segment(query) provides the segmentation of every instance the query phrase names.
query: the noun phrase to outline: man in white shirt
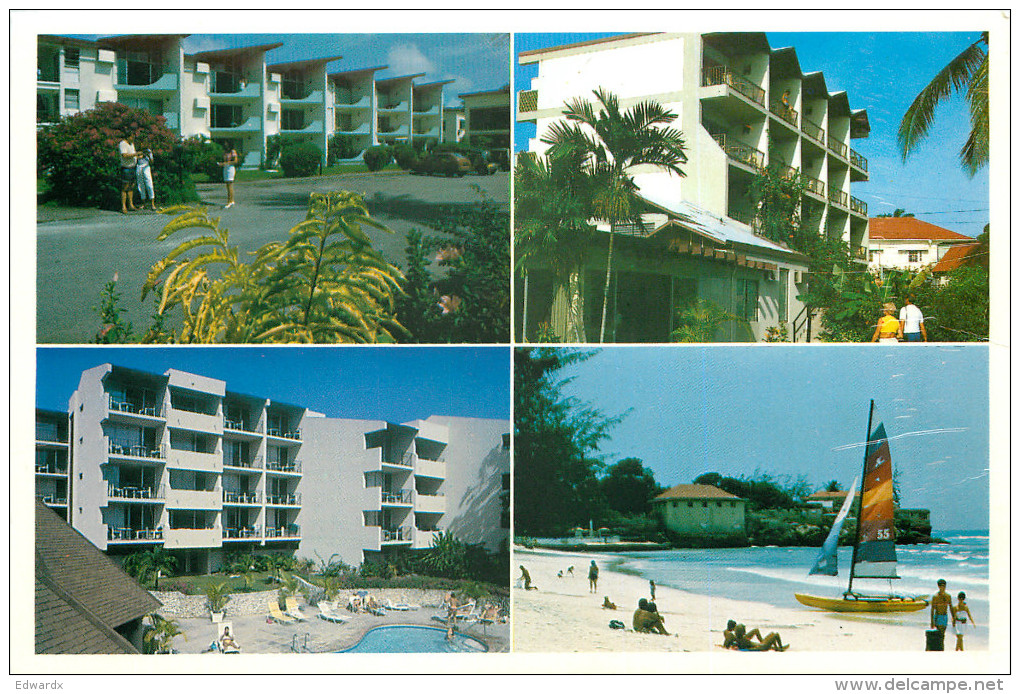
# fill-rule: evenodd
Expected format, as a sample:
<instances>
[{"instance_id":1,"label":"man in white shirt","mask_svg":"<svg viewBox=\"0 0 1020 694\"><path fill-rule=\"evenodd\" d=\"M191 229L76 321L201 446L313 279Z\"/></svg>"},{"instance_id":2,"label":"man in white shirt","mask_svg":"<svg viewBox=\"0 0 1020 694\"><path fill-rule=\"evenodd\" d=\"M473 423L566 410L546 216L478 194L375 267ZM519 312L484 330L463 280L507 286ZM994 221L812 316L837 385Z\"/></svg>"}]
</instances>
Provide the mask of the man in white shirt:
<instances>
[{"instance_id":1,"label":"man in white shirt","mask_svg":"<svg viewBox=\"0 0 1020 694\"><path fill-rule=\"evenodd\" d=\"M901 310L899 316L899 337L908 342L927 341L927 335L924 323L923 313L914 303L912 295L908 295L905 299L905 303Z\"/></svg>"},{"instance_id":2,"label":"man in white shirt","mask_svg":"<svg viewBox=\"0 0 1020 694\"><path fill-rule=\"evenodd\" d=\"M136 180L136 162L141 153L137 153L134 146L134 132L128 132L118 144L118 148L120 160L120 172L122 213L127 213L129 209L133 211L137 209L133 202L133 190Z\"/></svg>"}]
</instances>

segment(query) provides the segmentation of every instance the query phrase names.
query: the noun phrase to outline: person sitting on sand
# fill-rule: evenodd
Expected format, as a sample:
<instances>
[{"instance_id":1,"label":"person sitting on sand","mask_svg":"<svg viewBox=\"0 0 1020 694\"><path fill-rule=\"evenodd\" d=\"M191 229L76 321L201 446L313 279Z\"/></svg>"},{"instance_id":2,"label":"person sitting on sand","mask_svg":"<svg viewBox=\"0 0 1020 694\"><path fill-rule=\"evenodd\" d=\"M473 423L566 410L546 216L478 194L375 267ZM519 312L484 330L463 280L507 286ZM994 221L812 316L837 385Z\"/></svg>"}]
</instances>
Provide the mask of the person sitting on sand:
<instances>
[{"instance_id":1,"label":"person sitting on sand","mask_svg":"<svg viewBox=\"0 0 1020 694\"><path fill-rule=\"evenodd\" d=\"M722 647L728 649L732 647L735 642L735 636L734 631L737 625L736 621L732 619L728 620L726 628L723 633L724 640Z\"/></svg>"},{"instance_id":2,"label":"person sitting on sand","mask_svg":"<svg viewBox=\"0 0 1020 694\"><path fill-rule=\"evenodd\" d=\"M776 632L772 632L763 638L760 632L757 628L749 632L746 631L746 627L742 624L737 624L733 631L733 638L730 648L746 651L765 651L769 650L784 651L790 646L782 644L780 635ZM755 643L751 638L757 638L759 643Z\"/></svg>"},{"instance_id":3,"label":"person sitting on sand","mask_svg":"<svg viewBox=\"0 0 1020 694\"><path fill-rule=\"evenodd\" d=\"M519 565L522 572L520 579L523 583L525 590L538 590L536 586L532 586L530 574L523 565Z\"/></svg>"},{"instance_id":4,"label":"person sitting on sand","mask_svg":"<svg viewBox=\"0 0 1020 694\"><path fill-rule=\"evenodd\" d=\"M564 576L564 574L562 570L560 570L559 572L558 570L557 577L559 578L563 578Z\"/></svg>"},{"instance_id":5,"label":"person sitting on sand","mask_svg":"<svg viewBox=\"0 0 1020 694\"><path fill-rule=\"evenodd\" d=\"M236 652L240 651L240 646L233 637L230 632L230 626L225 626L222 634L220 637L219 642L220 650L225 653L230 652Z\"/></svg>"},{"instance_id":6,"label":"person sitting on sand","mask_svg":"<svg viewBox=\"0 0 1020 694\"><path fill-rule=\"evenodd\" d=\"M568 567L567 572L568 575L573 576L574 574L574 566L572 565Z\"/></svg>"},{"instance_id":7,"label":"person sitting on sand","mask_svg":"<svg viewBox=\"0 0 1020 694\"><path fill-rule=\"evenodd\" d=\"M644 633L656 633L664 635L669 635L664 626L664 621L661 615L656 612L647 609L649 604L646 599L642 598L639 602L637 610L635 610L632 621L633 628L635 632Z\"/></svg>"},{"instance_id":8,"label":"person sitting on sand","mask_svg":"<svg viewBox=\"0 0 1020 694\"><path fill-rule=\"evenodd\" d=\"M604 601L601 608L606 609L615 610L617 609L617 605L609 600L608 596L605 596Z\"/></svg>"}]
</instances>

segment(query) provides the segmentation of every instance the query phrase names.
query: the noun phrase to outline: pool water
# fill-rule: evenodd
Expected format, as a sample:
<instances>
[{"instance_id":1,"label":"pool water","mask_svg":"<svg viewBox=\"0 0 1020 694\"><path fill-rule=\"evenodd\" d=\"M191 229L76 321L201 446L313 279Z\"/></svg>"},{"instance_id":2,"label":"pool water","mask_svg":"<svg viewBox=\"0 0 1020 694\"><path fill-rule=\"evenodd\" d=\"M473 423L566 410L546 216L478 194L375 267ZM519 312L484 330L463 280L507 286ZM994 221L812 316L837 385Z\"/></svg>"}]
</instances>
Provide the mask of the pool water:
<instances>
[{"instance_id":1,"label":"pool water","mask_svg":"<svg viewBox=\"0 0 1020 694\"><path fill-rule=\"evenodd\" d=\"M454 634L453 639L448 641L446 637L446 630L434 627L405 625L393 625L373 628L365 634L355 646L340 652L347 653L483 653L488 650L487 646L479 640L462 634Z\"/></svg>"}]
</instances>

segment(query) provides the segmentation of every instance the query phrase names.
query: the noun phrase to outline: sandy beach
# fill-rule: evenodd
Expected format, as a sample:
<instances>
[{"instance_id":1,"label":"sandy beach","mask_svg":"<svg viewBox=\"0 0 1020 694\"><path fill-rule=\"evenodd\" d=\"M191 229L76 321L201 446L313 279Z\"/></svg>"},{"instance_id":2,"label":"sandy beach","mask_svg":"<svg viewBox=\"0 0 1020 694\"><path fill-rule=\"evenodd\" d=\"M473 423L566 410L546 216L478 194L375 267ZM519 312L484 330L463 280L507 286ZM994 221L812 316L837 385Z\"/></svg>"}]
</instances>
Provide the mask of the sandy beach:
<instances>
[{"instance_id":1,"label":"sandy beach","mask_svg":"<svg viewBox=\"0 0 1020 694\"><path fill-rule=\"evenodd\" d=\"M566 553L514 547L515 580L520 574L519 565L525 565L538 589L525 591L517 581L513 590L513 650L520 653L665 652L727 652L719 647L727 620L733 619L765 634L776 630L790 646L790 653L809 651L835 652L848 651L923 651L928 618L927 610L916 613L917 627L889 624L880 616L839 615L813 609L785 609L766 604L700 595L657 585L655 601L670 636L632 632L632 615L640 598L649 598L648 580L607 569L616 559L611 555ZM586 569L593 558L600 568L597 594L590 593ZM626 630L611 630L607 624L614 618L626 624ZM601 608L605 596L619 607L615 612ZM981 649L988 647L971 639L967 647ZM945 638L949 649L956 643L951 633ZM573 564L574 576L565 572Z\"/></svg>"}]
</instances>

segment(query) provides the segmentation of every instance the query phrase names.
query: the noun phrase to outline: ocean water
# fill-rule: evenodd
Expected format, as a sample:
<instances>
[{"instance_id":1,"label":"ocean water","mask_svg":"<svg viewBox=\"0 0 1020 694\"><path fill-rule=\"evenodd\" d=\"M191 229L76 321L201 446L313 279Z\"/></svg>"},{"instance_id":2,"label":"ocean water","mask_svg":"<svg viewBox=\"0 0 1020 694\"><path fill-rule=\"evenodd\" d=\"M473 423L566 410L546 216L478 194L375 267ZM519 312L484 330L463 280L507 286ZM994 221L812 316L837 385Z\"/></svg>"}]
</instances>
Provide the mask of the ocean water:
<instances>
[{"instance_id":1,"label":"ocean water","mask_svg":"<svg viewBox=\"0 0 1020 694\"><path fill-rule=\"evenodd\" d=\"M682 549L656 552L622 553L605 559L607 569L638 575L662 585L702 595L765 603L779 607L812 610L795 601L794 592L836 597L845 592L852 548L839 547L839 577L809 576L808 572L817 556L818 548L789 547L753 547L734 549ZM937 591L936 580L944 578L955 605L957 592L965 591L970 610L979 627L967 636L967 642L975 645L986 644L989 615L989 541L987 531L943 533L950 544L896 546L899 581L855 579L855 591L930 596ZM841 616L842 618L912 625L927 629L930 612L926 609L913 613ZM956 644L949 635L946 640L951 648Z\"/></svg>"}]
</instances>

